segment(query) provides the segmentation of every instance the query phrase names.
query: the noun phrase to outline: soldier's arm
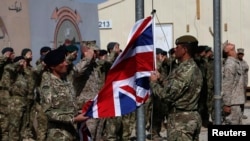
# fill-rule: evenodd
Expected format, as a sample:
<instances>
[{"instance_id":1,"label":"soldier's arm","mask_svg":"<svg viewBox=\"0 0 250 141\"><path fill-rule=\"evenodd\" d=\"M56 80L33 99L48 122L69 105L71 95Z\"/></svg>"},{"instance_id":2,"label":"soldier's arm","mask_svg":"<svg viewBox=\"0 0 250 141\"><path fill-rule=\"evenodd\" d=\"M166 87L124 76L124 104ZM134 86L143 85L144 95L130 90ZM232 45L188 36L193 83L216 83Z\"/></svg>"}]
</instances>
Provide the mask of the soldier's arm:
<instances>
[{"instance_id":1,"label":"soldier's arm","mask_svg":"<svg viewBox=\"0 0 250 141\"><path fill-rule=\"evenodd\" d=\"M168 79L166 79L160 84L155 82L151 82L150 84L153 93L158 95L161 99L168 101L172 101L173 102L175 101L185 93L182 92L185 92L188 88L190 78L191 79L190 75L191 76L192 69L191 67L188 71L184 71L180 69L176 70L173 76L172 74Z\"/></svg>"},{"instance_id":2,"label":"soldier's arm","mask_svg":"<svg viewBox=\"0 0 250 141\"><path fill-rule=\"evenodd\" d=\"M42 85L41 90L41 92L43 96L44 101L43 105L43 109L48 117L49 122L50 121L53 121L67 123L72 123L72 118L73 120L74 115L73 111L69 110L68 111L69 107L65 107L65 109L64 109L60 106L63 106L62 101L58 100L56 96L57 95L58 95L55 89L50 85L46 85L49 84L51 83L48 83L45 85ZM63 105L66 106L68 105Z\"/></svg>"}]
</instances>

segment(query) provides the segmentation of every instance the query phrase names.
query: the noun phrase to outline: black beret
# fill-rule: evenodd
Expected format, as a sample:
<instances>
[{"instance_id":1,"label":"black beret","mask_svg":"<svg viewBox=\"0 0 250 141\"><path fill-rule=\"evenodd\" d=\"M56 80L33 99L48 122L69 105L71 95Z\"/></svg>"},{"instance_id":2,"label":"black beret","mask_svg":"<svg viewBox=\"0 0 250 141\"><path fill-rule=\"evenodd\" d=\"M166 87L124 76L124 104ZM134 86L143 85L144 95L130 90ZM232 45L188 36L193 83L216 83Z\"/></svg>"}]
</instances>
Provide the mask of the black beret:
<instances>
[{"instance_id":1,"label":"black beret","mask_svg":"<svg viewBox=\"0 0 250 141\"><path fill-rule=\"evenodd\" d=\"M44 59L44 62L48 67L53 66L55 66L61 63L65 60L65 54L64 50L60 49L56 49L51 51L47 54L46 55Z\"/></svg>"},{"instance_id":2,"label":"black beret","mask_svg":"<svg viewBox=\"0 0 250 141\"><path fill-rule=\"evenodd\" d=\"M156 48L156 54L162 54L163 52L163 50L159 48Z\"/></svg>"},{"instance_id":3,"label":"black beret","mask_svg":"<svg viewBox=\"0 0 250 141\"><path fill-rule=\"evenodd\" d=\"M169 51L170 56L171 55L175 53L175 49L173 48L172 47Z\"/></svg>"},{"instance_id":4,"label":"black beret","mask_svg":"<svg viewBox=\"0 0 250 141\"><path fill-rule=\"evenodd\" d=\"M109 42L107 46L107 50L112 50L116 44L119 44L116 42Z\"/></svg>"},{"instance_id":5,"label":"black beret","mask_svg":"<svg viewBox=\"0 0 250 141\"><path fill-rule=\"evenodd\" d=\"M25 56L27 53L28 52L32 50L28 48L26 48L22 50L21 55L21 56Z\"/></svg>"},{"instance_id":6,"label":"black beret","mask_svg":"<svg viewBox=\"0 0 250 141\"><path fill-rule=\"evenodd\" d=\"M16 56L13 61L16 62L17 62L22 59L26 59L22 56Z\"/></svg>"},{"instance_id":7,"label":"black beret","mask_svg":"<svg viewBox=\"0 0 250 141\"><path fill-rule=\"evenodd\" d=\"M45 46L40 49L40 53L41 55L44 51L45 52L51 51L51 48L47 46Z\"/></svg>"},{"instance_id":8,"label":"black beret","mask_svg":"<svg viewBox=\"0 0 250 141\"><path fill-rule=\"evenodd\" d=\"M163 51L162 54L163 55L167 55L169 53L167 51Z\"/></svg>"},{"instance_id":9,"label":"black beret","mask_svg":"<svg viewBox=\"0 0 250 141\"><path fill-rule=\"evenodd\" d=\"M66 46L66 51L72 53L70 52L78 51L78 48L74 45L68 45L70 46Z\"/></svg>"},{"instance_id":10,"label":"black beret","mask_svg":"<svg viewBox=\"0 0 250 141\"><path fill-rule=\"evenodd\" d=\"M208 52L208 51L212 51L212 48L207 46L205 51Z\"/></svg>"},{"instance_id":11,"label":"black beret","mask_svg":"<svg viewBox=\"0 0 250 141\"><path fill-rule=\"evenodd\" d=\"M6 47L2 49L2 54L3 54L9 51L12 52L14 51L13 48L9 47Z\"/></svg>"},{"instance_id":12,"label":"black beret","mask_svg":"<svg viewBox=\"0 0 250 141\"><path fill-rule=\"evenodd\" d=\"M198 47L196 50L197 53L203 53L201 52L206 51L206 47L208 46L201 45L199 46Z\"/></svg>"},{"instance_id":13,"label":"black beret","mask_svg":"<svg viewBox=\"0 0 250 141\"><path fill-rule=\"evenodd\" d=\"M183 44L187 44L196 45L197 47L198 43L198 40L194 37L190 35L185 35L183 36L182 36L176 39L175 43L176 45Z\"/></svg>"},{"instance_id":14,"label":"black beret","mask_svg":"<svg viewBox=\"0 0 250 141\"><path fill-rule=\"evenodd\" d=\"M102 56L107 54L108 52L105 50L99 50L99 56Z\"/></svg>"}]
</instances>

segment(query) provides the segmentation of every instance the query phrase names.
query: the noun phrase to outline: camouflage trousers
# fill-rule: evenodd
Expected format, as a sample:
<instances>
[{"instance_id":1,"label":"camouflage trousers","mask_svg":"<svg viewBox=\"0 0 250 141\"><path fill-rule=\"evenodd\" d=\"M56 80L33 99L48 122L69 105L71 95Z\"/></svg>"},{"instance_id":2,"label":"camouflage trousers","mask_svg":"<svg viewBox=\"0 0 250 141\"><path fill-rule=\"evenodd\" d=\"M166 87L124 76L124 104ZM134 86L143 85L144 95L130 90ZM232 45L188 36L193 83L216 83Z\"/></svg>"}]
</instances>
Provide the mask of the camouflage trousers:
<instances>
[{"instance_id":1,"label":"camouflage trousers","mask_svg":"<svg viewBox=\"0 0 250 141\"><path fill-rule=\"evenodd\" d=\"M127 115L122 116L122 141L128 141L131 135L134 128L135 128L136 120L135 114L137 113L133 112Z\"/></svg>"},{"instance_id":2,"label":"camouflage trousers","mask_svg":"<svg viewBox=\"0 0 250 141\"><path fill-rule=\"evenodd\" d=\"M9 129L9 116L8 118L9 110L9 104L10 96L8 91L6 90L0 90L0 140L3 141L8 141Z\"/></svg>"},{"instance_id":3,"label":"camouflage trousers","mask_svg":"<svg viewBox=\"0 0 250 141\"><path fill-rule=\"evenodd\" d=\"M223 120L224 118L223 124L230 125L238 125L242 124L242 118L243 112L242 114L242 109L241 105L231 105L231 113L229 114L224 114L223 116Z\"/></svg>"},{"instance_id":4,"label":"camouflage trousers","mask_svg":"<svg viewBox=\"0 0 250 141\"><path fill-rule=\"evenodd\" d=\"M122 124L122 120L121 117L116 117L112 118L109 118L105 119L104 132L103 139L106 141L120 141L122 136L121 131Z\"/></svg>"},{"instance_id":5,"label":"camouflage trousers","mask_svg":"<svg viewBox=\"0 0 250 141\"><path fill-rule=\"evenodd\" d=\"M86 122L87 128L88 128L91 135L92 141L100 141L102 138L103 126L104 122L103 119L88 119Z\"/></svg>"},{"instance_id":6,"label":"camouflage trousers","mask_svg":"<svg viewBox=\"0 0 250 141\"><path fill-rule=\"evenodd\" d=\"M32 128L35 134L34 136L35 136L36 141L44 141L46 138L48 128L47 124L48 122L47 117L45 113L42 108L42 107L39 103L35 103L31 110L31 120Z\"/></svg>"},{"instance_id":7,"label":"camouflage trousers","mask_svg":"<svg viewBox=\"0 0 250 141\"><path fill-rule=\"evenodd\" d=\"M9 140L17 141L22 140L22 136L21 136L24 131L21 129L23 129L24 119L26 115L25 114L27 107L26 103L26 99L24 97L16 96L12 96L10 101L9 122L10 123L9 128L9 136Z\"/></svg>"},{"instance_id":8,"label":"camouflage trousers","mask_svg":"<svg viewBox=\"0 0 250 141\"><path fill-rule=\"evenodd\" d=\"M150 131L153 137L154 136L160 136L160 134L159 134L161 131L163 123L164 123L165 117L167 117L168 111L168 105L167 103L163 103L159 97L157 96L153 96L152 101L152 112L151 110L152 114L150 120L150 127L151 127Z\"/></svg>"},{"instance_id":9,"label":"camouflage trousers","mask_svg":"<svg viewBox=\"0 0 250 141\"><path fill-rule=\"evenodd\" d=\"M199 141L199 136L201 128L202 123L201 118L198 112L196 111L191 111L187 112L171 112L171 114L169 114L167 125L167 140L170 141Z\"/></svg>"}]
</instances>

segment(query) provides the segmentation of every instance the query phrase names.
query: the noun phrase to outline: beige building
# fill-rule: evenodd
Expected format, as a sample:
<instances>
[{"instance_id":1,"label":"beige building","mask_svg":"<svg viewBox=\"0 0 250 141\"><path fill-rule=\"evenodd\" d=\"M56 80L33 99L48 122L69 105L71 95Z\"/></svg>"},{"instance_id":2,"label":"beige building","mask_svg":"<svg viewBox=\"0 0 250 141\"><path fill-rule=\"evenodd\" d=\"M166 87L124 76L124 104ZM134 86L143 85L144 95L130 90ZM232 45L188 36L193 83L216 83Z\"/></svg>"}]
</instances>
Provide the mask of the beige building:
<instances>
[{"instance_id":1,"label":"beige building","mask_svg":"<svg viewBox=\"0 0 250 141\"><path fill-rule=\"evenodd\" d=\"M144 16L146 17L150 15L152 9L156 9L156 19L155 19L158 29L156 36L158 35L156 42L164 45L160 47L166 50L170 48L174 47L174 40L179 36L186 34L192 35L198 38L200 45L207 45L213 48L213 0L144 0ZM100 32L101 48L106 48L107 43L111 41L116 41L120 43L122 49L126 46L128 35L135 22L135 17L136 13L135 6L135 0L109 0L98 5L99 15L99 26L102 25ZM250 53L248 46L250 43L250 18L248 15L250 7L250 0L221 0L221 40L223 43L226 39L230 42L235 43L237 48L241 47L245 49L245 54ZM245 55L245 59L250 63L250 56ZM105 23L110 27L103 27ZM163 30L161 32L161 26Z\"/></svg>"}]
</instances>

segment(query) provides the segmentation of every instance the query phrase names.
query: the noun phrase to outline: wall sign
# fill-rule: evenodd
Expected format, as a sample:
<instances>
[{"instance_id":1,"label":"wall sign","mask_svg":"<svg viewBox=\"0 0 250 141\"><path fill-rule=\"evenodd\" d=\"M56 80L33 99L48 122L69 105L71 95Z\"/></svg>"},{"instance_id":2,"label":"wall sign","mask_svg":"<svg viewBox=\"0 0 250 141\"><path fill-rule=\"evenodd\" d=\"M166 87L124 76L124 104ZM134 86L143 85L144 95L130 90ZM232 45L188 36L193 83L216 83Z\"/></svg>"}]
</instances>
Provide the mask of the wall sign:
<instances>
[{"instance_id":1,"label":"wall sign","mask_svg":"<svg viewBox=\"0 0 250 141\"><path fill-rule=\"evenodd\" d=\"M102 29L108 29L112 28L112 21L110 20L100 20L98 24L99 28Z\"/></svg>"}]
</instances>

